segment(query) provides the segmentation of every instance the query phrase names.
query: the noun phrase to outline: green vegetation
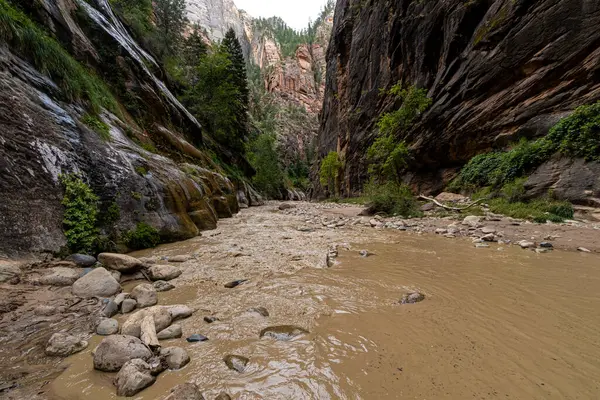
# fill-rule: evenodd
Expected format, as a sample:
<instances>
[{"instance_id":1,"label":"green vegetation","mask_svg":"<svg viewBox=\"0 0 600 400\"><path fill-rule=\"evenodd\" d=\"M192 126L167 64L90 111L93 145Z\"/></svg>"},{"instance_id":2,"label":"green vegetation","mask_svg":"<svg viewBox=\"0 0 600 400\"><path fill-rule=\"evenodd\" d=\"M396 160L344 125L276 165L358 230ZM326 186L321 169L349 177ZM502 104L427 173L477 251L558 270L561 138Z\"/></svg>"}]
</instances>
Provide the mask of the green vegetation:
<instances>
[{"instance_id":1,"label":"green vegetation","mask_svg":"<svg viewBox=\"0 0 600 400\"><path fill-rule=\"evenodd\" d=\"M65 208L63 220L64 231L68 246L71 252L91 253L94 249L98 236L98 230L96 226L98 211L98 198L87 184L77 175L61 175L60 180L64 187L65 192L62 203Z\"/></svg>"},{"instance_id":2,"label":"green vegetation","mask_svg":"<svg viewBox=\"0 0 600 400\"><path fill-rule=\"evenodd\" d=\"M319 175L321 185L328 190L331 194L337 195L337 181L342 164L340 160L337 152L331 151L322 161L320 166Z\"/></svg>"},{"instance_id":3,"label":"green vegetation","mask_svg":"<svg viewBox=\"0 0 600 400\"><path fill-rule=\"evenodd\" d=\"M550 130L549 134L545 139L552 144L553 149L567 156L575 158L584 158L589 161L600 161L600 101L594 104L579 107L569 116L561 120Z\"/></svg>"},{"instance_id":4,"label":"green vegetation","mask_svg":"<svg viewBox=\"0 0 600 400\"><path fill-rule=\"evenodd\" d=\"M110 127L98 117L90 114L87 114L82 117L81 122L97 133L103 140L107 141L111 139L110 131Z\"/></svg>"},{"instance_id":5,"label":"green vegetation","mask_svg":"<svg viewBox=\"0 0 600 400\"><path fill-rule=\"evenodd\" d=\"M379 184L371 181L369 184L365 185L364 194L368 201L370 211L374 213L383 213L389 215L399 215L407 218L421 216L417 202L410 189L406 185L402 185L395 182L388 182L383 184Z\"/></svg>"},{"instance_id":6,"label":"green vegetation","mask_svg":"<svg viewBox=\"0 0 600 400\"><path fill-rule=\"evenodd\" d=\"M382 94L390 95L401 101L402 105L399 109L382 115L377 124L380 135L394 134L400 131L404 131L411 127L415 120L432 104L432 99L428 98L426 90L415 86L411 86L407 88L403 88L400 82L393 86L388 91L382 90Z\"/></svg>"},{"instance_id":7,"label":"green vegetation","mask_svg":"<svg viewBox=\"0 0 600 400\"><path fill-rule=\"evenodd\" d=\"M252 182L257 190L271 198L280 198L282 189L285 189L284 176L279 165L278 155L275 148L275 139L273 135L267 134L260 134L249 146L248 157L251 164L256 170L256 175L253 177Z\"/></svg>"},{"instance_id":8,"label":"green vegetation","mask_svg":"<svg viewBox=\"0 0 600 400\"><path fill-rule=\"evenodd\" d=\"M135 229L124 234L123 236L123 240L128 247L135 250L139 249L152 248L157 246L161 242L160 236L157 230L151 226L143 222L137 224Z\"/></svg>"},{"instance_id":9,"label":"green vegetation","mask_svg":"<svg viewBox=\"0 0 600 400\"><path fill-rule=\"evenodd\" d=\"M6 0L0 0L0 40L8 44L10 48L20 56L31 62L37 70L51 78L61 89L68 101L81 100L86 101L93 112L98 113L104 108L116 114L120 113L117 102L104 82L74 59L56 40L50 37L22 12L14 7Z\"/></svg>"},{"instance_id":10,"label":"green vegetation","mask_svg":"<svg viewBox=\"0 0 600 400\"><path fill-rule=\"evenodd\" d=\"M131 197L136 200L139 201L143 198L143 196L140 192L132 191L131 193Z\"/></svg>"},{"instance_id":11,"label":"green vegetation","mask_svg":"<svg viewBox=\"0 0 600 400\"><path fill-rule=\"evenodd\" d=\"M156 50L162 59L169 57L178 55L179 47L183 39L183 32L187 23L186 12L186 7L185 0L154 0L154 13L156 17Z\"/></svg>"},{"instance_id":12,"label":"green vegetation","mask_svg":"<svg viewBox=\"0 0 600 400\"><path fill-rule=\"evenodd\" d=\"M138 166L134 168L136 172L137 173L141 176L145 176L148 172L147 168L146 168L143 166Z\"/></svg>"},{"instance_id":13,"label":"green vegetation","mask_svg":"<svg viewBox=\"0 0 600 400\"><path fill-rule=\"evenodd\" d=\"M112 6L119 16L131 29L136 38L140 39L151 36L154 32L154 26L152 22L153 13L152 0L110 0Z\"/></svg>"}]
</instances>

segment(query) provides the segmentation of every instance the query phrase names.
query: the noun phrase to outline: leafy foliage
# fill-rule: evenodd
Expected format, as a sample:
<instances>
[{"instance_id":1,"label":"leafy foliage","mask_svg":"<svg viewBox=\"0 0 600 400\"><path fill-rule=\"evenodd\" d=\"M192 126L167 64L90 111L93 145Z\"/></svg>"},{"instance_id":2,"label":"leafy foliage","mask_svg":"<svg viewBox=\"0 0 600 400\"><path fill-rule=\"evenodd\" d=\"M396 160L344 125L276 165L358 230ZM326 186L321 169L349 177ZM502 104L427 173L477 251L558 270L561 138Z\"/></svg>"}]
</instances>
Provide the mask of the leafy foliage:
<instances>
[{"instance_id":1,"label":"leafy foliage","mask_svg":"<svg viewBox=\"0 0 600 400\"><path fill-rule=\"evenodd\" d=\"M367 152L367 159L369 162L369 175L391 180L397 180L400 176L400 171L408 165L409 149L404 142L397 143L391 134L385 134L378 137L375 141L369 148Z\"/></svg>"},{"instance_id":2,"label":"leafy foliage","mask_svg":"<svg viewBox=\"0 0 600 400\"><path fill-rule=\"evenodd\" d=\"M339 175L339 171L342 166L342 164L339 159L337 152L332 151L322 160L319 172L320 182L322 186L327 188L329 192L333 192L337 191L336 184L337 179Z\"/></svg>"},{"instance_id":3,"label":"leafy foliage","mask_svg":"<svg viewBox=\"0 0 600 400\"><path fill-rule=\"evenodd\" d=\"M569 116L558 122L550 131L546 139L556 147L558 151L567 156L584 158L589 161L600 161L600 102L579 107Z\"/></svg>"},{"instance_id":4,"label":"leafy foliage","mask_svg":"<svg viewBox=\"0 0 600 400\"><path fill-rule=\"evenodd\" d=\"M56 40L50 37L22 12L14 7L6 0L0 0L0 41L7 43L12 50L32 63L37 70L51 78L61 89L68 101L81 100L87 101L93 112L97 113L104 108L116 114L121 114L117 102L104 82L74 59Z\"/></svg>"},{"instance_id":5,"label":"leafy foliage","mask_svg":"<svg viewBox=\"0 0 600 400\"><path fill-rule=\"evenodd\" d=\"M393 134L399 131L405 130L411 126L419 115L427 109L431 104L432 100L427 97L427 90L413 86L403 89L401 83L396 83L391 89L384 93L391 95L402 101L402 105L398 110L383 114L377 124L380 135Z\"/></svg>"},{"instance_id":6,"label":"leafy foliage","mask_svg":"<svg viewBox=\"0 0 600 400\"><path fill-rule=\"evenodd\" d=\"M152 0L110 0L111 4L116 12L131 29L134 35L139 39L152 35L155 30L152 21L153 11Z\"/></svg>"},{"instance_id":7,"label":"leafy foliage","mask_svg":"<svg viewBox=\"0 0 600 400\"><path fill-rule=\"evenodd\" d=\"M278 155L275 148L275 137L270 134L261 134L254 140L249 145L248 157L250 162L256 171L256 175L253 177L252 182L257 190L271 198L279 198L284 187L284 175L280 167Z\"/></svg>"},{"instance_id":8,"label":"leafy foliage","mask_svg":"<svg viewBox=\"0 0 600 400\"><path fill-rule=\"evenodd\" d=\"M364 195L368 200L369 210L374 213L383 213L389 215L399 215L405 217L411 217L420 216L420 212L418 208L418 203L412 193L408 186L399 184L395 182L388 182L381 184L372 181L364 187Z\"/></svg>"},{"instance_id":9,"label":"leafy foliage","mask_svg":"<svg viewBox=\"0 0 600 400\"><path fill-rule=\"evenodd\" d=\"M93 251L98 235L98 230L96 226L98 211L98 198L93 192L87 184L83 182L81 178L75 175L61 175L60 180L64 187L65 192L62 203L65 208L63 224L68 247L73 252L90 253Z\"/></svg>"},{"instance_id":10,"label":"leafy foliage","mask_svg":"<svg viewBox=\"0 0 600 400\"><path fill-rule=\"evenodd\" d=\"M123 240L129 248L136 250L139 249L152 248L157 246L161 242L160 236L157 230L151 226L143 222L137 224L135 229L124 234L123 236Z\"/></svg>"},{"instance_id":11,"label":"leafy foliage","mask_svg":"<svg viewBox=\"0 0 600 400\"><path fill-rule=\"evenodd\" d=\"M186 15L186 7L185 0L154 0L154 10L156 18L156 25L157 35L156 35L158 51L162 58L177 55L183 36L183 31L185 28L187 20Z\"/></svg>"}]
</instances>

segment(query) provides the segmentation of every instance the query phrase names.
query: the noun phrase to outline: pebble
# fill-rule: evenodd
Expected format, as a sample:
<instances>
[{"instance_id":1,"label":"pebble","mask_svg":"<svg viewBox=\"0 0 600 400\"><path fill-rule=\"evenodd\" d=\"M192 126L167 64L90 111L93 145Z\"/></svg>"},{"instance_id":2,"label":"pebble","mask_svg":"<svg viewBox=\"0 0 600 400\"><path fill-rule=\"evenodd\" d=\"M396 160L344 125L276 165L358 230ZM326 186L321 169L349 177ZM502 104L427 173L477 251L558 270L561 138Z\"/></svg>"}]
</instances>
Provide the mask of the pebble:
<instances>
[{"instance_id":1,"label":"pebble","mask_svg":"<svg viewBox=\"0 0 600 400\"><path fill-rule=\"evenodd\" d=\"M209 324L214 322L219 321L219 318L218 318L214 316L206 316L203 318L205 322L209 323Z\"/></svg>"},{"instance_id":2,"label":"pebble","mask_svg":"<svg viewBox=\"0 0 600 400\"><path fill-rule=\"evenodd\" d=\"M539 245L539 247L543 248L547 248L552 249L553 247L552 243L546 242L541 242Z\"/></svg>"},{"instance_id":3,"label":"pebble","mask_svg":"<svg viewBox=\"0 0 600 400\"><path fill-rule=\"evenodd\" d=\"M200 334L194 334L187 338L186 337L187 342L193 343L196 342L201 342L206 341L209 339L205 336Z\"/></svg>"},{"instance_id":4,"label":"pebble","mask_svg":"<svg viewBox=\"0 0 600 400\"><path fill-rule=\"evenodd\" d=\"M522 249L526 249L533 248L535 247L535 243L531 241L523 240L517 243Z\"/></svg>"},{"instance_id":5,"label":"pebble","mask_svg":"<svg viewBox=\"0 0 600 400\"><path fill-rule=\"evenodd\" d=\"M489 244L483 243L475 243L475 247L478 248L488 248L490 247Z\"/></svg>"},{"instance_id":6,"label":"pebble","mask_svg":"<svg viewBox=\"0 0 600 400\"><path fill-rule=\"evenodd\" d=\"M248 279L240 279L242 280L238 280L227 283L223 286L226 288L234 288L248 281Z\"/></svg>"}]
</instances>

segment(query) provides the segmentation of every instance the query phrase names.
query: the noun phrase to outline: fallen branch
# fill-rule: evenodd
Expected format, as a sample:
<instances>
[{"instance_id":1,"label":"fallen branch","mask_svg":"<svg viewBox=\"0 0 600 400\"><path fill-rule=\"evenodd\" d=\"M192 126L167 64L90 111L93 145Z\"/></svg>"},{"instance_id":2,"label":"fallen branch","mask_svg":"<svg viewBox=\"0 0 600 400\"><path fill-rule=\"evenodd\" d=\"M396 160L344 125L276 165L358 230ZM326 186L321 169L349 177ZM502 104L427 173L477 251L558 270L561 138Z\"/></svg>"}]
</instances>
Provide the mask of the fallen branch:
<instances>
[{"instance_id":1,"label":"fallen branch","mask_svg":"<svg viewBox=\"0 0 600 400\"><path fill-rule=\"evenodd\" d=\"M436 205L445 209L453 211L463 211L468 209L475 205L487 200L487 198L482 198L471 203L464 207L453 207L445 205L441 203L433 198L427 197L421 194L418 199L423 199L432 202Z\"/></svg>"}]
</instances>

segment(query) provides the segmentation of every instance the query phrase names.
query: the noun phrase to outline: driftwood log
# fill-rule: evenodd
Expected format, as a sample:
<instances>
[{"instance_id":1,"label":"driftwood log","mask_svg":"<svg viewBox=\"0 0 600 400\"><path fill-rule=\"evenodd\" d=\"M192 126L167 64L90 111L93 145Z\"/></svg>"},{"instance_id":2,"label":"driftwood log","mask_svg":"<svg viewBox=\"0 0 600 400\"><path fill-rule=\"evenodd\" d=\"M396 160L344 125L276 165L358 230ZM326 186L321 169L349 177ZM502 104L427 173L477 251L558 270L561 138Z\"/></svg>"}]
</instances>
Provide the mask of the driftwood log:
<instances>
[{"instance_id":1,"label":"driftwood log","mask_svg":"<svg viewBox=\"0 0 600 400\"><path fill-rule=\"evenodd\" d=\"M154 319L152 315L147 315L142 321L140 326L141 330L141 339L151 350L155 350L161 347L160 346L157 336Z\"/></svg>"},{"instance_id":2,"label":"driftwood log","mask_svg":"<svg viewBox=\"0 0 600 400\"><path fill-rule=\"evenodd\" d=\"M445 209L453 211L463 211L468 209L475 205L487 200L487 198L482 198L475 201L469 204L464 207L454 207L445 205L441 203L433 198L428 197L421 194L418 198L423 199L432 202L436 205Z\"/></svg>"}]
</instances>

